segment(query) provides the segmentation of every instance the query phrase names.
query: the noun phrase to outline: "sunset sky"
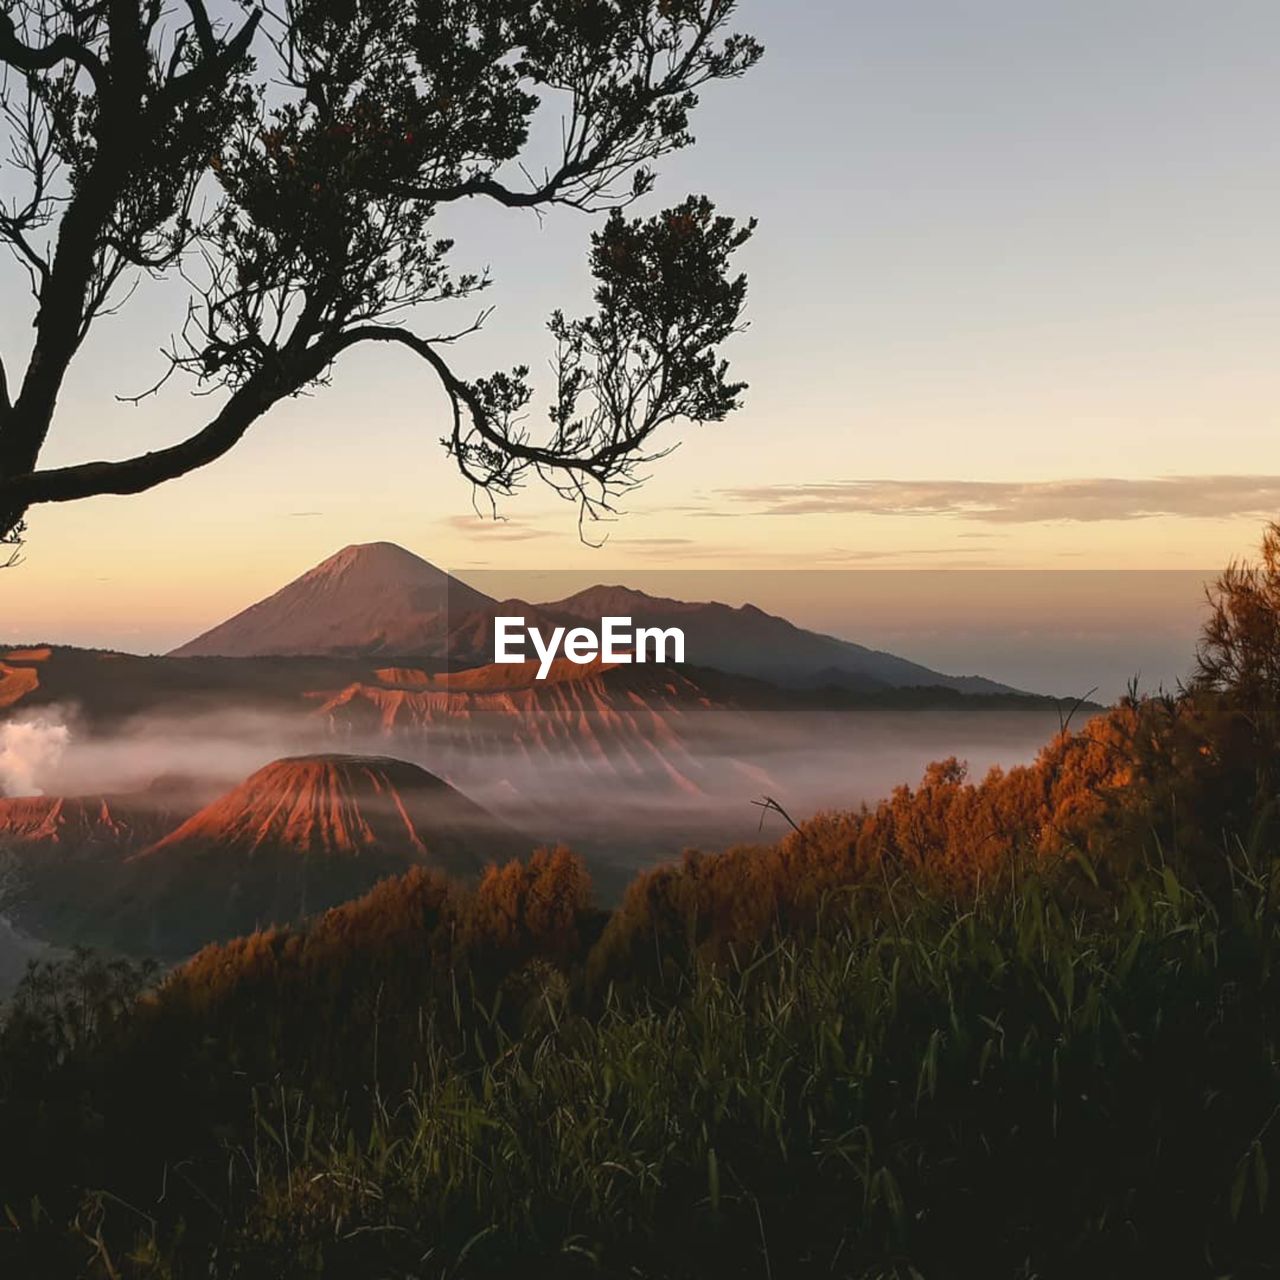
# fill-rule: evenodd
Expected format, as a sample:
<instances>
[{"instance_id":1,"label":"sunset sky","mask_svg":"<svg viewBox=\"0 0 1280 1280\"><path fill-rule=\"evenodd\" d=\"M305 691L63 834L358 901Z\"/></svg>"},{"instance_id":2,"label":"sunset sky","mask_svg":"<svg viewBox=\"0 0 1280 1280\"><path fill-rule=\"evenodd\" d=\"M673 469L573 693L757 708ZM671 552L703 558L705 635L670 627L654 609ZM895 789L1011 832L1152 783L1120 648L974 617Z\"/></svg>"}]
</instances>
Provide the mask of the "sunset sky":
<instances>
[{"instance_id":1,"label":"sunset sky","mask_svg":"<svg viewBox=\"0 0 1280 1280\"><path fill-rule=\"evenodd\" d=\"M575 510L534 487L504 505L505 523L476 520L468 490L436 443L445 428L444 402L421 367L391 349L348 356L325 389L277 408L225 461L150 494L34 510L25 563L0 575L0 635L158 650L187 639L350 542L390 539L453 571L566 566L612 581L647 568L1206 568L1253 549L1265 514L1280 511L1280 97L1280 7L1272 0L794 0L742 0L739 25L764 40L766 59L745 82L715 88L694 120L699 145L663 166L654 208L696 190L761 226L741 260L750 277L749 330L727 352L750 387L746 407L724 425L691 429L595 551L578 542ZM158 447L198 428L211 405L175 389L138 407L112 398L144 389L163 371L156 349L181 318L183 295L145 285L128 309L98 326L62 403L45 465ZM551 308L585 309L588 218L563 210L544 219L473 205L454 214L459 263L493 266L496 311L485 332L454 352L467 376L525 361L540 370L550 350L542 325ZM13 364L25 352L30 318L17 275L0 273L0 348Z\"/></svg>"}]
</instances>

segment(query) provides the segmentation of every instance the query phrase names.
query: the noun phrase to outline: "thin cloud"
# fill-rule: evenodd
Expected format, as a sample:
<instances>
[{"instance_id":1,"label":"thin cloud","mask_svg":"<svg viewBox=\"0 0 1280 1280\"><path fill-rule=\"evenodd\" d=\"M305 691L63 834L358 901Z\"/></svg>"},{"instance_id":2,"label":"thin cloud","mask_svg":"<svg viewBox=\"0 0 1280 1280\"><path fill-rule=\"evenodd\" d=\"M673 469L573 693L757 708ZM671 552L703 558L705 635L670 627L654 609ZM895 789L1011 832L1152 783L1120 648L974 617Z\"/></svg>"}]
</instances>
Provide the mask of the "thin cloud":
<instances>
[{"instance_id":1,"label":"thin cloud","mask_svg":"<svg viewBox=\"0 0 1280 1280\"><path fill-rule=\"evenodd\" d=\"M681 537L641 537L639 538L617 539L613 542L616 547L634 547L657 548L696 545L693 539Z\"/></svg>"},{"instance_id":2,"label":"thin cloud","mask_svg":"<svg viewBox=\"0 0 1280 1280\"><path fill-rule=\"evenodd\" d=\"M523 522L497 518L485 518L472 515L456 515L442 519L441 523L453 531L482 538L496 542L518 542L555 536L552 531L535 527Z\"/></svg>"},{"instance_id":3,"label":"thin cloud","mask_svg":"<svg viewBox=\"0 0 1280 1280\"><path fill-rule=\"evenodd\" d=\"M721 490L721 497L753 509L752 514L801 516L818 514L939 515L994 524L1015 524L1060 521L1086 522L1121 521L1159 517L1198 518L1263 517L1280 513L1280 476L1217 475L1213 476L1172 476L1137 479L1100 478L1034 482L856 480L806 484L755 486Z\"/></svg>"},{"instance_id":4,"label":"thin cloud","mask_svg":"<svg viewBox=\"0 0 1280 1280\"><path fill-rule=\"evenodd\" d=\"M879 549L855 549L836 547L823 549L771 550L743 544L692 543L683 549L678 563L669 563L664 567L685 569L729 562L734 568L765 569L856 569L870 566L901 567L925 560L931 568L977 568L996 567L984 561L969 558L984 554L985 548L946 547ZM654 560L666 560L674 549L662 546L628 545L636 556Z\"/></svg>"}]
</instances>

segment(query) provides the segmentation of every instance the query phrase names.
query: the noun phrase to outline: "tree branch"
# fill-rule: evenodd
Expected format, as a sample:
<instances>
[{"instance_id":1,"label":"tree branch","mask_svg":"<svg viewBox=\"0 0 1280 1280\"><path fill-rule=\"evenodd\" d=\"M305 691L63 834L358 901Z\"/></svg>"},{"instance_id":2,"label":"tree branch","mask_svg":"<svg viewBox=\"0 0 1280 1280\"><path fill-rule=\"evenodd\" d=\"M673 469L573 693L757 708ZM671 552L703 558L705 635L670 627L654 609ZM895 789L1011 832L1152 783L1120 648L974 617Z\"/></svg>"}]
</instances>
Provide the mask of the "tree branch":
<instances>
[{"instance_id":1,"label":"tree branch","mask_svg":"<svg viewBox=\"0 0 1280 1280\"><path fill-rule=\"evenodd\" d=\"M8 13L0 11L0 61L26 73L50 69L64 61L72 61L90 75L100 94L108 89L109 80L105 67L94 52L67 32L60 34L41 50L24 44L18 39L15 25Z\"/></svg>"},{"instance_id":2,"label":"tree branch","mask_svg":"<svg viewBox=\"0 0 1280 1280\"><path fill-rule=\"evenodd\" d=\"M162 119L172 107L199 97L217 85L247 53L262 16L262 10L254 10L239 30L212 55L207 52L190 70L167 81L156 105L157 118ZM205 48L203 36L200 43Z\"/></svg>"},{"instance_id":3,"label":"tree branch","mask_svg":"<svg viewBox=\"0 0 1280 1280\"><path fill-rule=\"evenodd\" d=\"M122 461L95 461L36 472L0 482L0 511L21 510L37 504L67 502L100 495L138 493L212 463L234 448L252 424L276 402L284 392L250 381L233 394L209 425L180 443Z\"/></svg>"},{"instance_id":4,"label":"tree branch","mask_svg":"<svg viewBox=\"0 0 1280 1280\"><path fill-rule=\"evenodd\" d=\"M607 468L644 440L644 431L613 442L593 454L575 457L510 437L495 427L474 389L458 377L430 342L403 328L367 325L356 327L310 346L285 376L258 373L241 385L207 426L178 444L121 461L94 461L35 472L0 481L0 512L109 494L138 493L212 463L230 451L259 417L280 399L320 376L337 355L362 342L394 342L413 351L433 367L454 407L456 441L461 434L461 412L465 409L477 434L495 449L530 465L551 470L572 470L592 475Z\"/></svg>"},{"instance_id":5,"label":"tree branch","mask_svg":"<svg viewBox=\"0 0 1280 1280\"><path fill-rule=\"evenodd\" d=\"M124 262L109 263L103 257L114 207L127 186L140 157L176 113L217 87L246 54L261 17L256 10L213 57L202 57L190 70L169 80L141 111L147 88L147 40L127 4L113 11L110 91L101 95L105 116L103 136L87 172L67 204L60 222L53 263L45 268L27 252L41 276L34 348L5 438L0 441L0 468L8 472L6 488L36 482L31 472L50 428L54 406L68 367ZM78 467L60 470L57 487L80 484ZM26 247L22 239L8 236L20 251ZM0 519L10 504L0 498ZM73 483L67 472L78 475Z\"/></svg>"},{"instance_id":6,"label":"tree branch","mask_svg":"<svg viewBox=\"0 0 1280 1280\"><path fill-rule=\"evenodd\" d=\"M528 191L514 190L497 181L490 175L475 175L459 183L422 187L410 186L405 189L406 193L430 203L447 203L478 196L487 197L508 208L519 209L536 207L543 204L556 203L568 199L560 194L566 186L576 178L591 173L589 165L566 164L541 186Z\"/></svg>"},{"instance_id":7,"label":"tree branch","mask_svg":"<svg viewBox=\"0 0 1280 1280\"><path fill-rule=\"evenodd\" d=\"M206 58L214 57L219 51L213 27L203 0L186 0L187 4L202 52Z\"/></svg>"},{"instance_id":8,"label":"tree branch","mask_svg":"<svg viewBox=\"0 0 1280 1280\"><path fill-rule=\"evenodd\" d=\"M415 352L433 368L454 404L457 417L464 407L475 430L492 447L531 466L554 470L578 471L590 476L607 472L623 457L635 451L651 432L647 425L617 438L590 454L570 455L561 450L530 444L497 429L474 389L458 377L431 343L408 330L394 326L368 325L351 329L342 335L341 349L366 341L398 343ZM455 444L460 435L460 429L454 429Z\"/></svg>"}]
</instances>

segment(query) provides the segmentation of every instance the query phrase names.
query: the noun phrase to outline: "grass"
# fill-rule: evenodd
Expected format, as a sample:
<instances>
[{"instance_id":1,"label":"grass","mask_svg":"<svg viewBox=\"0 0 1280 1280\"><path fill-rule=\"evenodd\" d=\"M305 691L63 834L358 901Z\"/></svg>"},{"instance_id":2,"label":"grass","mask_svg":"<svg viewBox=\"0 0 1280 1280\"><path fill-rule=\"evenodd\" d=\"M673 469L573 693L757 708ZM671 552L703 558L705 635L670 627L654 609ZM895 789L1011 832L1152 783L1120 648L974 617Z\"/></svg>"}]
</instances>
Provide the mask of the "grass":
<instances>
[{"instance_id":1,"label":"grass","mask_svg":"<svg viewBox=\"0 0 1280 1280\"><path fill-rule=\"evenodd\" d=\"M409 1090L387 1098L371 1081L371 1106L320 1113L303 1081L258 1082L251 1127L202 1172L197 1194L216 1208L213 1227L195 1233L171 1203L121 1205L100 1192L82 1206L78 1229L96 1275L423 1277L558 1275L654 1277L1245 1276L1274 1274L1280 1216L1270 1184L1280 1108L1274 872L1242 858L1218 903L1184 886L1170 867L1144 867L1111 896L1084 903L1060 873L1029 874L966 899L940 900L904 880L828 903L822 928L717 966L694 965L663 988L580 996L548 965L525 974L520 1014L457 994L423 1015L416 1080ZM351 1045L375 1067L377 1046Z\"/></svg>"}]
</instances>

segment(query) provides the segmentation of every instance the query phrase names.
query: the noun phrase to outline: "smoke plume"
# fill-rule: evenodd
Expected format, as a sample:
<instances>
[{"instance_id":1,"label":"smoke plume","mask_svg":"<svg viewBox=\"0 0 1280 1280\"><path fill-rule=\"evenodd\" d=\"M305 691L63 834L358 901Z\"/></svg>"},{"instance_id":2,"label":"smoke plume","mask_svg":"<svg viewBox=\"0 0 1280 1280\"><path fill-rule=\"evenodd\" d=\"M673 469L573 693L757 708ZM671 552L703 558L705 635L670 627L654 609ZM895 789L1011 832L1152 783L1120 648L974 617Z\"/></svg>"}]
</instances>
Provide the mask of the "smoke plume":
<instances>
[{"instance_id":1,"label":"smoke plume","mask_svg":"<svg viewBox=\"0 0 1280 1280\"><path fill-rule=\"evenodd\" d=\"M43 794L39 780L58 766L70 742L70 729L58 718L47 713L0 724L0 795L19 796Z\"/></svg>"}]
</instances>

